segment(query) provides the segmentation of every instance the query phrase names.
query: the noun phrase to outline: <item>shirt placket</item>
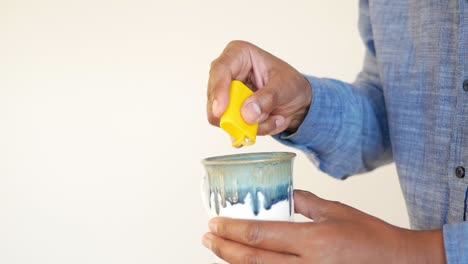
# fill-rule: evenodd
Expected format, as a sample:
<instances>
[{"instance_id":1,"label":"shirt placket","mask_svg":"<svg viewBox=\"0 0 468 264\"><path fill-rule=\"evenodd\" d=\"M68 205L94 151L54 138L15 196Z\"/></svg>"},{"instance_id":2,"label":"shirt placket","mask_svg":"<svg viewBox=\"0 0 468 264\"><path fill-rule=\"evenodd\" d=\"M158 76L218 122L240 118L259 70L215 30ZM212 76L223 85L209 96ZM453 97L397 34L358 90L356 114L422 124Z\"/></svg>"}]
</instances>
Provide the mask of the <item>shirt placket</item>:
<instances>
[{"instance_id":1,"label":"shirt placket","mask_svg":"<svg viewBox=\"0 0 468 264\"><path fill-rule=\"evenodd\" d=\"M468 31L467 33L468 21L467 15L468 9L468 0L459 0L459 15L457 47L457 66L454 75L454 84L457 96L457 102L454 111L455 116L454 120L451 144L451 150L448 169L449 185L450 189L449 202L448 222L455 222L466 221L468 217L467 213L468 201L468 72Z\"/></svg>"}]
</instances>

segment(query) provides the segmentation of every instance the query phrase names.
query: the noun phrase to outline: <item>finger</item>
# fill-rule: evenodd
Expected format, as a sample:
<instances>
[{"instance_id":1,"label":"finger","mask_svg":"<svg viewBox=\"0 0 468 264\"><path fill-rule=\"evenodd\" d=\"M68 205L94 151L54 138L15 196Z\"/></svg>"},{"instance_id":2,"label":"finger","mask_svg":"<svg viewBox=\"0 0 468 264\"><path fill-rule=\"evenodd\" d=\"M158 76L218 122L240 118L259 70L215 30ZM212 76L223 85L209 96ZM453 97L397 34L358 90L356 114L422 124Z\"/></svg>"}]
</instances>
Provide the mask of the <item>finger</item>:
<instances>
[{"instance_id":1,"label":"finger","mask_svg":"<svg viewBox=\"0 0 468 264\"><path fill-rule=\"evenodd\" d=\"M276 252L255 248L219 237L208 232L203 238L203 244L212 251L220 258L223 259L229 263L269 263L273 264L294 263L299 263L299 257L295 255Z\"/></svg>"},{"instance_id":2,"label":"finger","mask_svg":"<svg viewBox=\"0 0 468 264\"><path fill-rule=\"evenodd\" d=\"M212 233L223 238L254 247L267 250L293 254L300 254L296 243L291 243L291 238L299 239L309 232L307 223L275 222L270 221L244 220L218 217L211 220L209 226Z\"/></svg>"},{"instance_id":3,"label":"finger","mask_svg":"<svg viewBox=\"0 0 468 264\"><path fill-rule=\"evenodd\" d=\"M252 45L248 43L239 41L233 41L227 45L223 52L211 65L208 86L208 104L207 108L209 121L214 125L218 125L219 119L226 109L229 102L229 94L231 81L235 79L242 81L245 81L248 77L252 68L251 60L248 52Z\"/></svg>"},{"instance_id":4,"label":"finger","mask_svg":"<svg viewBox=\"0 0 468 264\"><path fill-rule=\"evenodd\" d=\"M295 212L304 215L304 216L314 220L316 222L320 222L330 217L330 213L332 213L335 203L321 198L309 192L301 190L294 190L294 200Z\"/></svg>"},{"instance_id":5,"label":"finger","mask_svg":"<svg viewBox=\"0 0 468 264\"><path fill-rule=\"evenodd\" d=\"M256 134L261 135L274 135L279 133L283 131L287 128L287 123L284 117L280 115L273 115L275 116L270 116L264 121L259 124L258 133Z\"/></svg>"},{"instance_id":6,"label":"finger","mask_svg":"<svg viewBox=\"0 0 468 264\"><path fill-rule=\"evenodd\" d=\"M208 93L207 108L208 118L209 122L213 125L219 125L219 119L226 109L229 101L230 84L232 80L232 76L231 71L226 67L229 67L220 62L214 61L210 71L210 75L208 83Z\"/></svg>"},{"instance_id":7,"label":"finger","mask_svg":"<svg viewBox=\"0 0 468 264\"><path fill-rule=\"evenodd\" d=\"M251 124L260 123L266 120L277 104L278 93L274 87L270 84L258 90L250 97L245 101L241 109L242 116L247 123Z\"/></svg>"}]
</instances>

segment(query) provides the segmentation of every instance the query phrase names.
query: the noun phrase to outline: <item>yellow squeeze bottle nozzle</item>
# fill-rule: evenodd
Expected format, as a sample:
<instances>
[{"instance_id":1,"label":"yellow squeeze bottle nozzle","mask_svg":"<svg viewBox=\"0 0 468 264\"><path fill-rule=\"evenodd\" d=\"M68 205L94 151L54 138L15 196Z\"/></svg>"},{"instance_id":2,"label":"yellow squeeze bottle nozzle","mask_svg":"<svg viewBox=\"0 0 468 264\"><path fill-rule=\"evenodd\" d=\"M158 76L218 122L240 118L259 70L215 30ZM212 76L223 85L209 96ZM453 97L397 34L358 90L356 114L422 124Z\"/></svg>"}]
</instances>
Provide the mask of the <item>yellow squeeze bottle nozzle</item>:
<instances>
[{"instance_id":1,"label":"yellow squeeze bottle nozzle","mask_svg":"<svg viewBox=\"0 0 468 264\"><path fill-rule=\"evenodd\" d=\"M228 133L233 139L232 146L238 148L245 146L253 145L255 143L258 127L258 123L251 125L247 124L244 120L241 115L241 108L246 99L252 95L253 91L251 90L245 85L240 81L235 80L231 82L230 97L230 102L228 106L226 111L221 118L220 123L220 127Z\"/></svg>"}]
</instances>

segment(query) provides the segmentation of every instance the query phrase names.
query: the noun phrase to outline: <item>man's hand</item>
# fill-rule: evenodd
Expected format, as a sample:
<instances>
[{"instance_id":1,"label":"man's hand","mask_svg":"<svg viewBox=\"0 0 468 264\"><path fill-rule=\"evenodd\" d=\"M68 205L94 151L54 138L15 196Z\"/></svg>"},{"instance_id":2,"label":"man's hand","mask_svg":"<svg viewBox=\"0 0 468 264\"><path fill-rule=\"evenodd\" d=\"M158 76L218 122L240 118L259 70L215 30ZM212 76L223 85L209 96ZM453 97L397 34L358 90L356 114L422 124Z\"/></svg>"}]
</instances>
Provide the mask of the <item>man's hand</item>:
<instances>
[{"instance_id":1,"label":"man's hand","mask_svg":"<svg viewBox=\"0 0 468 264\"><path fill-rule=\"evenodd\" d=\"M285 130L294 132L302 122L312 101L312 93L310 85L306 78L288 64L265 51L249 43L241 41L234 41L229 43L223 52L211 65L208 87L208 96L207 109L208 119L211 124L218 126L220 118L225 111L229 103L229 96L230 84L232 80L239 80L255 91L254 95L247 99L241 110L242 116L247 123L259 123L258 135L277 134Z\"/></svg>"},{"instance_id":2,"label":"man's hand","mask_svg":"<svg viewBox=\"0 0 468 264\"><path fill-rule=\"evenodd\" d=\"M275 222L240 220L225 218L215 218L210 221L210 232L203 237L203 244L212 250L216 255L232 264L243 263L265 263L269 264L306 263L445 263L442 230L424 231L413 231L396 227L346 205L324 200L306 191L295 191L295 202L296 212L314 220L314 222L302 223Z\"/></svg>"}]
</instances>

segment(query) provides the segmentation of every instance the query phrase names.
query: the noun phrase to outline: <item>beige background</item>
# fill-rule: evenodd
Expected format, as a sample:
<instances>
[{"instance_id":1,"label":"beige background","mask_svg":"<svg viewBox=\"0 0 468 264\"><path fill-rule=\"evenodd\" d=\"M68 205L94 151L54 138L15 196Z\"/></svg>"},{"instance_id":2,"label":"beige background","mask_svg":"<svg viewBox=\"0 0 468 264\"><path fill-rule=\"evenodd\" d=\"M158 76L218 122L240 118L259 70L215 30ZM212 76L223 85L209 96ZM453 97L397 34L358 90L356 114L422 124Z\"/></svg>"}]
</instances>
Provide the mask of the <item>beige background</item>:
<instances>
[{"instance_id":1,"label":"beige background","mask_svg":"<svg viewBox=\"0 0 468 264\"><path fill-rule=\"evenodd\" d=\"M203 157L240 152L231 148L228 136L218 129L208 125L205 116L206 85L210 63L231 39L241 39L251 41L285 60L302 72L352 81L361 67L363 50L357 31L357 1L282 1L260 0L256 1L184 0L167 1L153 0L92 0L73 1L51 0L2 0L0 4L0 263L209 263L213 257L201 245L200 240L207 227L207 218L200 198L199 185L203 170L200 161ZM295 164L295 183L297 188L307 189L329 199L339 200L400 226L408 226L406 211L393 165L341 182L320 173L300 152ZM257 145L240 151L296 151L280 145L269 137L259 138Z\"/></svg>"}]
</instances>

